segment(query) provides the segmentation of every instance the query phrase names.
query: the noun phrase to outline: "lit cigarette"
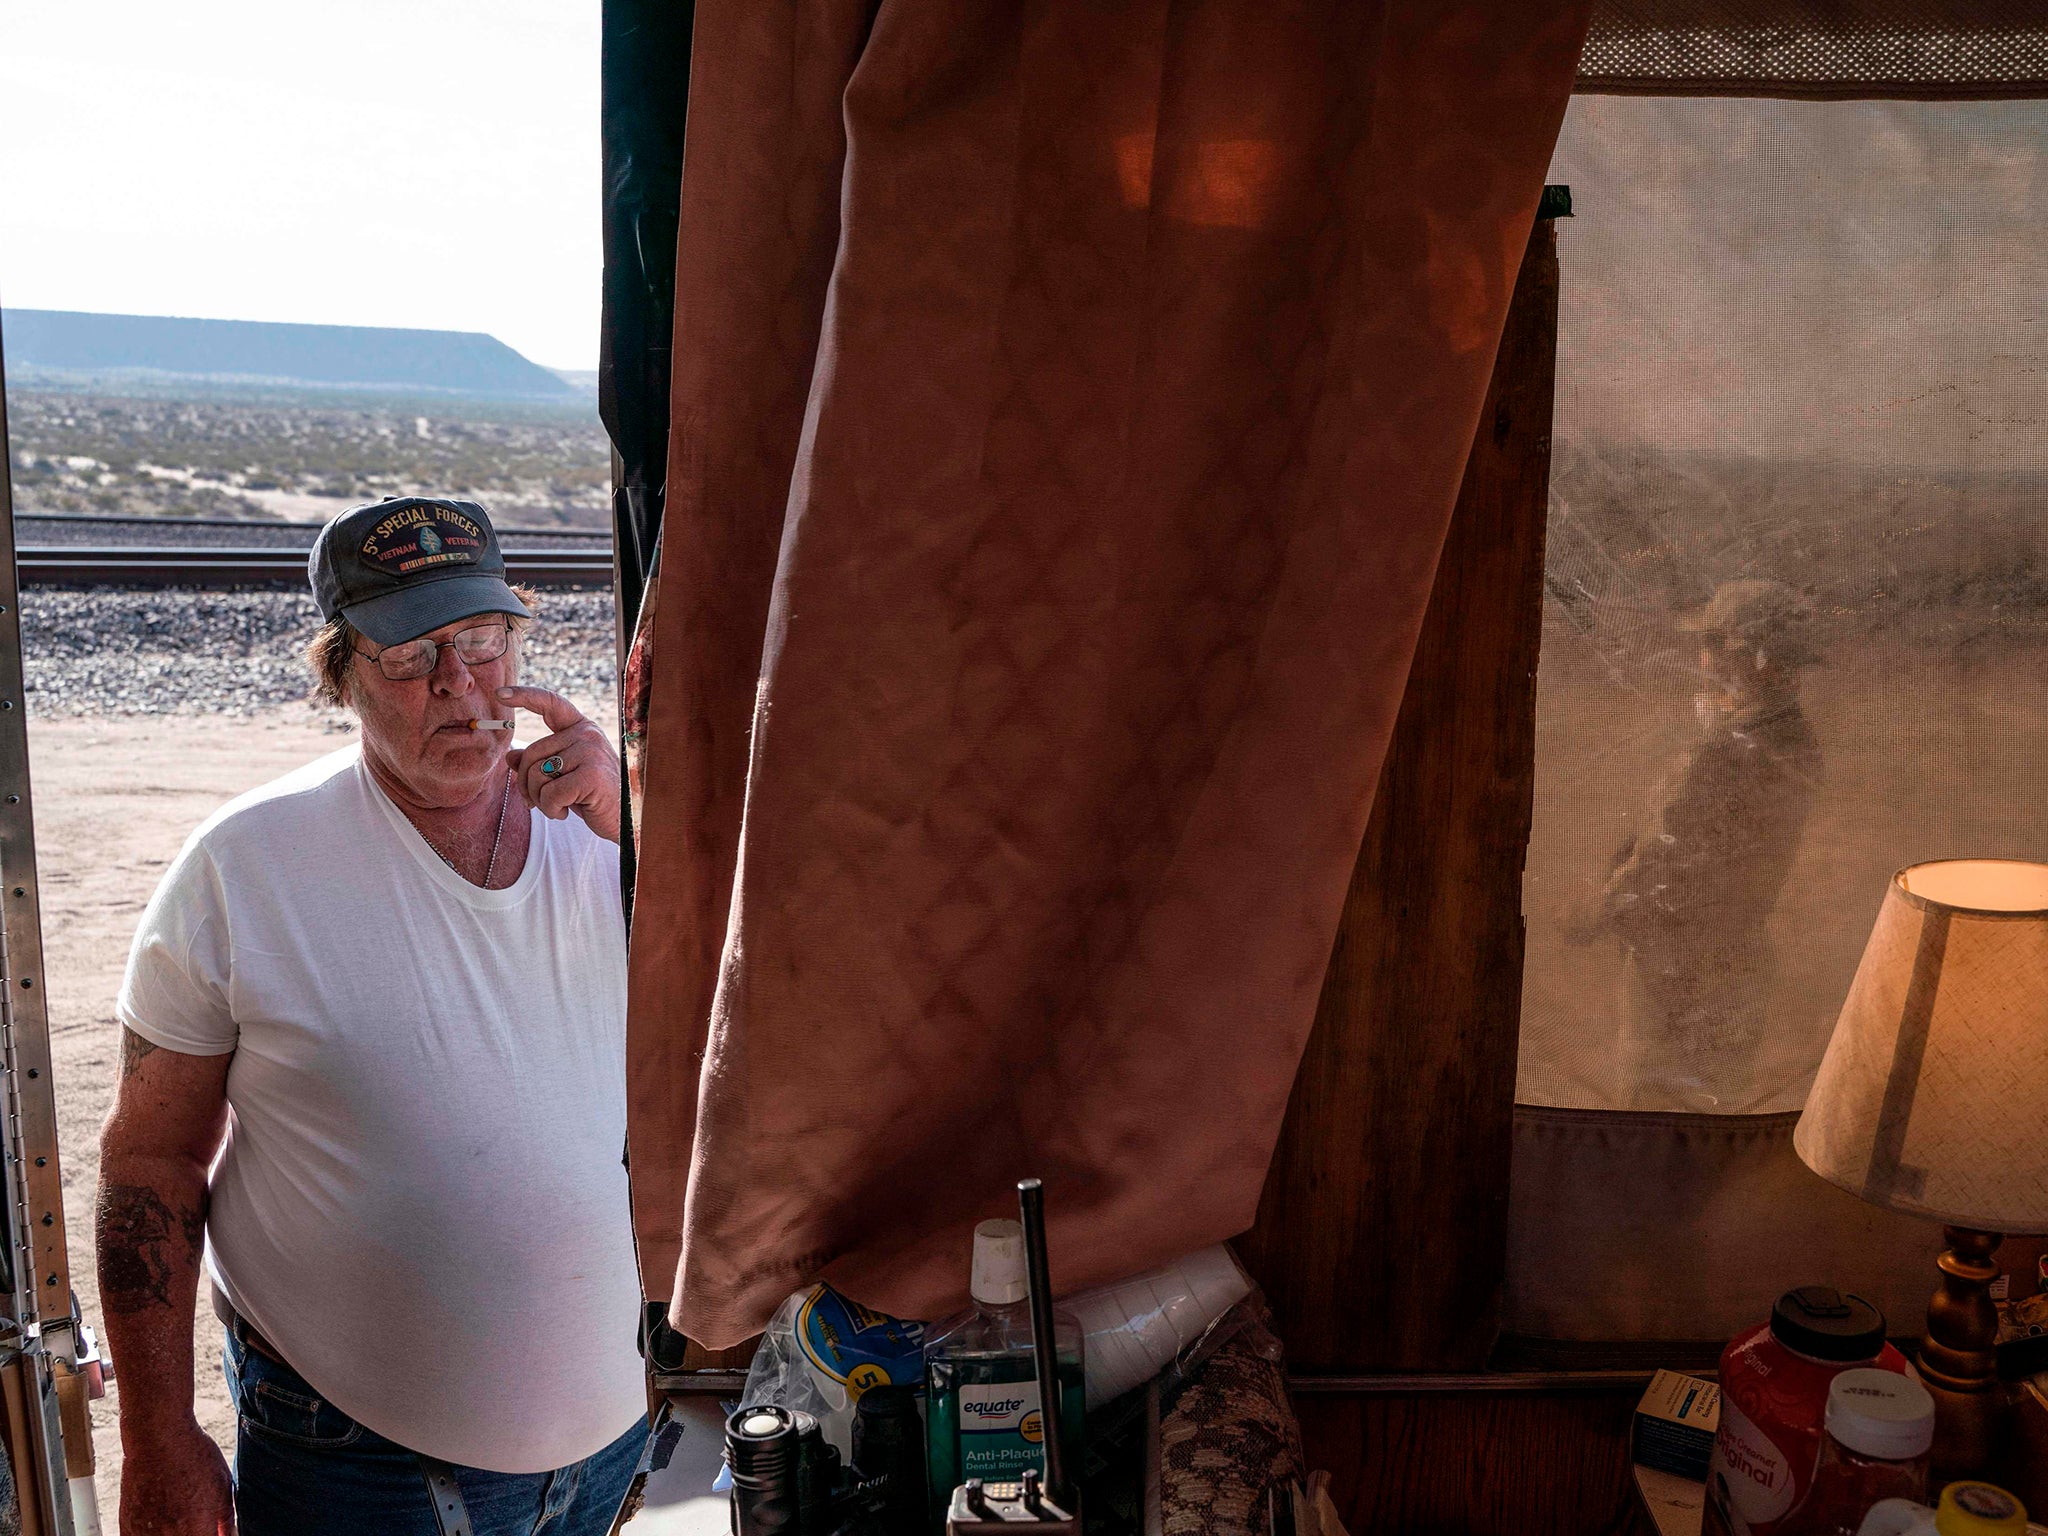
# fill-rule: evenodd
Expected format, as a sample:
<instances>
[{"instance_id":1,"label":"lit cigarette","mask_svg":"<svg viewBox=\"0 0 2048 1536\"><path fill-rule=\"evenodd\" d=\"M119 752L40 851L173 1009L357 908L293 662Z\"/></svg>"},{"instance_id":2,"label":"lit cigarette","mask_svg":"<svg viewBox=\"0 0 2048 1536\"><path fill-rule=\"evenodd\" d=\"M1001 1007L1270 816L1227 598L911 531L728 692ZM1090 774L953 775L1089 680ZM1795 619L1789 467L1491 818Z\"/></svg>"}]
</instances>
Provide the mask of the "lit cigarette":
<instances>
[{"instance_id":1,"label":"lit cigarette","mask_svg":"<svg viewBox=\"0 0 2048 1536\"><path fill-rule=\"evenodd\" d=\"M474 731L479 730L513 730L515 721L499 719L473 719L468 722L469 728Z\"/></svg>"}]
</instances>

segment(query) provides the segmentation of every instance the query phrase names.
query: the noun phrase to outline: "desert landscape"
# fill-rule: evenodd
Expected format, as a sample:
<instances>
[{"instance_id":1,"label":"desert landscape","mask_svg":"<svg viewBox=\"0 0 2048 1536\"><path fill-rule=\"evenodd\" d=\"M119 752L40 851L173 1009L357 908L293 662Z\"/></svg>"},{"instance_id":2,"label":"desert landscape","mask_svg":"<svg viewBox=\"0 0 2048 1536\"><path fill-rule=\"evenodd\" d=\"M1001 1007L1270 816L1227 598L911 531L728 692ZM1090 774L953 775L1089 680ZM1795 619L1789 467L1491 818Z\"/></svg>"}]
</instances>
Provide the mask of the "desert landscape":
<instances>
[{"instance_id":1,"label":"desert landscape","mask_svg":"<svg viewBox=\"0 0 2048 1536\"><path fill-rule=\"evenodd\" d=\"M418 397L122 380L108 388L77 379L51 379L51 387L10 386L8 411L17 512L269 519L321 522L354 503L424 490L482 500L504 526L609 527L609 448L590 398L561 403Z\"/></svg>"}]
</instances>

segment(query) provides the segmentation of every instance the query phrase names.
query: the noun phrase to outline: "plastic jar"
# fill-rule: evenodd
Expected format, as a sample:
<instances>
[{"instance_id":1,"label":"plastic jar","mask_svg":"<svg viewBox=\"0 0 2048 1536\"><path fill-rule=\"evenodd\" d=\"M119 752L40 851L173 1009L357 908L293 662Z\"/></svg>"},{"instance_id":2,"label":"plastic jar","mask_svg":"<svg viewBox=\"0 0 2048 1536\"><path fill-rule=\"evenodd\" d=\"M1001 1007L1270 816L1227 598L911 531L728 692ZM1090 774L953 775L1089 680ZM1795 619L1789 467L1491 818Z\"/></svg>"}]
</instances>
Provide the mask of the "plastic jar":
<instances>
[{"instance_id":1,"label":"plastic jar","mask_svg":"<svg viewBox=\"0 0 2048 1536\"><path fill-rule=\"evenodd\" d=\"M2017 1498L1997 1486L1972 1480L1947 1484L1942 1493L1938 1510L1904 1499L1888 1499L1873 1507L1855 1536L2024 1536L2028 1528L2025 1509Z\"/></svg>"},{"instance_id":2,"label":"plastic jar","mask_svg":"<svg viewBox=\"0 0 2048 1536\"><path fill-rule=\"evenodd\" d=\"M1780 1296L1768 1323L1732 1340L1720 1358L1721 1418L1708 1473L1703 1531L1709 1536L1792 1536L1813 1483L1831 1382L1844 1371L1867 1366L1904 1376L1908 1369L1904 1356L1884 1341L1884 1316L1867 1301L1825 1286L1806 1286Z\"/></svg>"},{"instance_id":3,"label":"plastic jar","mask_svg":"<svg viewBox=\"0 0 2048 1536\"><path fill-rule=\"evenodd\" d=\"M1830 1384L1825 1415L1825 1428L1807 1513L1799 1521L1799 1528L1816 1536L1855 1536L1872 1507L1887 1499L1925 1500L1935 1422L1934 1399L1917 1379L1878 1369L1861 1368L1841 1372Z\"/></svg>"}]
</instances>

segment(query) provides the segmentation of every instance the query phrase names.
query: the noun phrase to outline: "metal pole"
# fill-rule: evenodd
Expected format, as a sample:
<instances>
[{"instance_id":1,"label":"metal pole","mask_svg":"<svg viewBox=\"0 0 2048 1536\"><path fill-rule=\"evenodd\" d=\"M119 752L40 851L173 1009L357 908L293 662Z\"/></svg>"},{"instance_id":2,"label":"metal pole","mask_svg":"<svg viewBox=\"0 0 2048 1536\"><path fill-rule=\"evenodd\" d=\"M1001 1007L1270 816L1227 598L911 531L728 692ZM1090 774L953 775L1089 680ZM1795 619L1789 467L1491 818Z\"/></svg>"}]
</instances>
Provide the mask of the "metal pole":
<instances>
[{"instance_id":1,"label":"metal pole","mask_svg":"<svg viewBox=\"0 0 2048 1536\"><path fill-rule=\"evenodd\" d=\"M11 477L12 456L5 402L4 337L0 337L0 541L6 552L0 563L0 1081L4 1081L6 1193L11 1232L11 1319L30 1423L23 1427L38 1453L35 1471L15 1467L25 1518L32 1496L39 1505L40 1529L61 1536L93 1536L96 1517L85 1532L74 1532L70 1478L90 1483L93 1467L84 1378L78 1367L79 1335L73 1323L47 1010L30 780ZM82 1426L67 1449L60 1413Z\"/></svg>"}]
</instances>

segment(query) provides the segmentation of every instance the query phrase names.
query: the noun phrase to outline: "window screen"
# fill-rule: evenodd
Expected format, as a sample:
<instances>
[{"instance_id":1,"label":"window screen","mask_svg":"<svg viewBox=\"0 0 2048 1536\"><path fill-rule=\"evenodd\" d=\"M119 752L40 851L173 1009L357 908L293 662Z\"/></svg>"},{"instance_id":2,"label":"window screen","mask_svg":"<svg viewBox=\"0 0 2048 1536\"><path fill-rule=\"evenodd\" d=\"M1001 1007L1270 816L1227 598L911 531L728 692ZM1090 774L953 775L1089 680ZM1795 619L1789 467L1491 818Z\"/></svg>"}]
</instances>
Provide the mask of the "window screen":
<instances>
[{"instance_id":1,"label":"window screen","mask_svg":"<svg viewBox=\"0 0 2048 1536\"><path fill-rule=\"evenodd\" d=\"M1562 223L1558 387L1538 716L1536 809L1524 891L1528 928L1519 1094L1527 1104L1759 1113L1799 1107L1817 1065L1890 872L1914 860L1971 854L2048 858L2048 238L2048 102L1835 103L1584 97L1573 100L1549 179L1571 184L1578 217Z\"/></svg>"},{"instance_id":2,"label":"window screen","mask_svg":"<svg viewBox=\"0 0 2048 1536\"><path fill-rule=\"evenodd\" d=\"M2048 22L2037 0L1596 0L1581 60L1580 89L1696 95L1741 93L1822 97L1885 96L1958 98L2039 94L2048 78Z\"/></svg>"}]
</instances>

